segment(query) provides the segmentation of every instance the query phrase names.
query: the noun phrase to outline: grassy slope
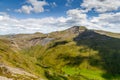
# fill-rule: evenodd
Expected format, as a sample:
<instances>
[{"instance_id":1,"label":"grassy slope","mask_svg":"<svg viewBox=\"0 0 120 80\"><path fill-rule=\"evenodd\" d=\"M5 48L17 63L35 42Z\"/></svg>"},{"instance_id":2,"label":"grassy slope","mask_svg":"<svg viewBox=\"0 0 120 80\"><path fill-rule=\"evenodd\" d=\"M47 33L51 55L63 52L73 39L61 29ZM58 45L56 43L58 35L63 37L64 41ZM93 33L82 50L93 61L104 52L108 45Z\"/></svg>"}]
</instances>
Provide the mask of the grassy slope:
<instances>
[{"instance_id":1,"label":"grassy slope","mask_svg":"<svg viewBox=\"0 0 120 80\"><path fill-rule=\"evenodd\" d=\"M43 53L46 54L42 60L44 64L45 64L53 70L59 73L66 75L70 78L74 80L82 78L90 80L89 79L105 80L108 79L120 79L120 63L119 65L120 58L119 60L120 54L120 39L107 36L98 34L99 33L93 33L88 34L84 33L86 34L81 34L77 37L80 37L80 40L76 41L76 40L71 41L67 41L69 42L64 44L61 42L65 42L66 41L57 42L63 44L55 45L57 44L55 43L52 44L57 46L55 46L53 47L48 49ZM77 70L73 70L76 69L77 67ZM91 35L93 36L93 37L91 37ZM94 36L93 35L95 34L95 36ZM76 75L78 76L75 76Z\"/></svg>"},{"instance_id":2,"label":"grassy slope","mask_svg":"<svg viewBox=\"0 0 120 80\"><path fill-rule=\"evenodd\" d=\"M58 75L59 78L59 74L65 76L67 76L68 79L76 80L79 79L95 79L100 80L113 79L117 78L118 79L120 78L116 75L119 75L119 66L120 68L119 61L120 61L119 57L120 51L119 52L120 46L119 48L120 42L120 40L112 38L113 39L103 41L99 41L92 39L81 40L77 42L73 41L68 41L67 40L65 44L64 42L66 41L58 41L52 43L48 46L47 46L45 50L42 48L37 47L39 46L34 47L27 52L28 54L29 52L31 57L32 56L36 56L37 60L39 62L37 63L40 67L41 66L46 70L50 72L48 73L54 77L56 76L54 74ZM94 49L97 47L99 49ZM38 55L40 56L37 56L36 55L36 53ZM53 77L52 79L54 80ZM99 35L98 37L100 37ZM50 74L51 72L52 74ZM95 43L97 44L94 44ZM89 46L90 45L92 46ZM103 56L105 57L102 57ZM51 77L50 78L51 80Z\"/></svg>"},{"instance_id":3,"label":"grassy slope","mask_svg":"<svg viewBox=\"0 0 120 80\"><path fill-rule=\"evenodd\" d=\"M44 78L45 77L40 74L43 74L43 69L42 71L41 67L37 66L36 63L36 59L27 55L21 54L21 50L20 52L15 50L10 47L10 41L3 39L5 40L1 40L0 38L0 62L1 64L5 64L9 66L14 67L23 68L24 70L37 75L37 76L42 77ZM12 76L9 77L14 78ZM7 75L8 74L4 75L7 76ZM2 76L2 73L1 74Z\"/></svg>"},{"instance_id":4,"label":"grassy slope","mask_svg":"<svg viewBox=\"0 0 120 80\"><path fill-rule=\"evenodd\" d=\"M48 36L50 36L54 35L54 37L59 38L62 36L62 38L58 40L54 41L47 45L43 47L44 46L37 45L30 48L24 49L17 52L10 48L9 47L10 42L6 40L0 40L0 56L2 57L0 61L3 63L9 64L9 65L17 67L20 67L32 73L44 78L46 77L47 78L50 80L88 80L92 79L99 80L112 80L114 79L119 80L120 78L120 63L119 65L120 58L119 60L120 54L120 39L110 37L102 35L98 35L94 37L90 38L88 37L92 36L90 35L81 34L83 35L87 37L87 38L84 37L79 35L75 37L73 34L72 37L68 37L68 33L67 35L65 31L62 31L62 34L59 32L60 33L56 33L62 35L56 36L56 34L52 33ZM79 40L75 40L76 38L80 38ZM64 34L66 34L66 37L64 37ZM73 36L74 36L74 40L73 37Z\"/></svg>"}]
</instances>

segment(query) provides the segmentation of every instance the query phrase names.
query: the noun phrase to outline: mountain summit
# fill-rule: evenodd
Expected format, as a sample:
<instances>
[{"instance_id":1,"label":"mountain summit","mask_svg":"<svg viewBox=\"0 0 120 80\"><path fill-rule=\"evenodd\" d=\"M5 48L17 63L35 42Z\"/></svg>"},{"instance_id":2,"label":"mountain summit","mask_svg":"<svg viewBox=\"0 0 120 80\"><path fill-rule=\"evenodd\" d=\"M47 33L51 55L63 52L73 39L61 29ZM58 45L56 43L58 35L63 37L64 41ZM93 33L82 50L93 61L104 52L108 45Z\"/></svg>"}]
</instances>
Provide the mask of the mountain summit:
<instances>
[{"instance_id":1,"label":"mountain summit","mask_svg":"<svg viewBox=\"0 0 120 80\"><path fill-rule=\"evenodd\" d=\"M70 33L77 33L82 32L86 30L87 30L87 28L83 26L74 26L66 30Z\"/></svg>"}]
</instances>

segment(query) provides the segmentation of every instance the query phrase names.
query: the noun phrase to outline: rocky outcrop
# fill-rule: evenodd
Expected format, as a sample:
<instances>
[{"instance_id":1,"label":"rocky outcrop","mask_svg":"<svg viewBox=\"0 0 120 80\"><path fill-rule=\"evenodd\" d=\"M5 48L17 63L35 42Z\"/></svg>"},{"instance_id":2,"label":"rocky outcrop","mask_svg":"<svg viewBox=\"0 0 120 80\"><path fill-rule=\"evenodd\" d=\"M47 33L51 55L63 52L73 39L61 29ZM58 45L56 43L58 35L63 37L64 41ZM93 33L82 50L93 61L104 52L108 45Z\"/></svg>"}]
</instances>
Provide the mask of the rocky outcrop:
<instances>
[{"instance_id":1,"label":"rocky outcrop","mask_svg":"<svg viewBox=\"0 0 120 80\"><path fill-rule=\"evenodd\" d=\"M13 79L2 76L0 76L0 80L13 80Z\"/></svg>"},{"instance_id":2,"label":"rocky outcrop","mask_svg":"<svg viewBox=\"0 0 120 80\"><path fill-rule=\"evenodd\" d=\"M74 26L70 28L65 31L69 31L67 32L69 33L77 34L83 32L87 30L87 28L83 26Z\"/></svg>"},{"instance_id":3,"label":"rocky outcrop","mask_svg":"<svg viewBox=\"0 0 120 80\"><path fill-rule=\"evenodd\" d=\"M50 41L54 40L54 38L42 37L36 37L38 38L34 38L28 41L31 41L29 42L30 46L40 45L44 46L50 42Z\"/></svg>"},{"instance_id":4,"label":"rocky outcrop","mask_svg":"<svg viewBox=\"0 0 120 80\"><path fill-rule=\"evenodd\" d=\"M5 80L11 80L17 78L31 79L29 78L33 79L37 79L38 77L28 72L24 71L24 70L19 68L15 68L8 66L4 64L0 64L0 75L6 76L4 77L0 77L0 80L4 79ZM7 77L9 78L6 78ZM10 78L12 79L9 79Z\"/></svg>"}]
</instances>

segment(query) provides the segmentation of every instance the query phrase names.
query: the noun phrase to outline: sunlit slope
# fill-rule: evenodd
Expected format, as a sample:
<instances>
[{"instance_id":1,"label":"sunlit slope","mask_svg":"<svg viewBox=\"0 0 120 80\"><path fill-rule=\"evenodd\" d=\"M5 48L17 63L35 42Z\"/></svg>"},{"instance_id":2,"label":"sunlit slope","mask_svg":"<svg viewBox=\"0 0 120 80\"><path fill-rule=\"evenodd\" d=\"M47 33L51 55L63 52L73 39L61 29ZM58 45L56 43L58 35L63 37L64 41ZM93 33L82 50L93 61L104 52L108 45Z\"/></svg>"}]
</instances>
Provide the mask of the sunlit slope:
<instances>
[{"instance_id":1,"label":"sunlit slope","mask_svg":"<svg viewBox=\"0 0 120 80\"><path fill-rule=\"evenodd\" d=\"M41 78L41 75L39 75L43 73L43 70L38 66L36 66L36 59L33 58L26 55L19 53L22 51L17 50L12 47L11 48L11 44L9 40L1 39L0 40L0 76L5 76L5 77L17 80L25 80L23 79L28 80L32 79L35 80L39 80L37 79Z\"/></svg>"}]
</instances>

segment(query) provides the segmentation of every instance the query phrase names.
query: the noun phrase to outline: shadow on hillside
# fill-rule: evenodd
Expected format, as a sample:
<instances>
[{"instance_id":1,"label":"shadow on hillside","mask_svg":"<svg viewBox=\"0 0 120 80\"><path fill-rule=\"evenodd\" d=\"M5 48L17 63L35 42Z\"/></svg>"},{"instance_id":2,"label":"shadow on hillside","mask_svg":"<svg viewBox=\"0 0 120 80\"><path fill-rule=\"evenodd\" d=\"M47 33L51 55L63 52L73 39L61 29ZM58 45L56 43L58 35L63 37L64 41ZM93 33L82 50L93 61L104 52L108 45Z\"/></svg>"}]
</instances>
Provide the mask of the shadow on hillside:
<instances>
[{"instance_id":1,"label":"shadow on hillside","mask_svg":"<svg viewBox=\"0 0 120 80\"><path fill-rule=\"evenodd\" d=\"M61 54L59 55L58 55L57 59L63 59L64 63L65 62L67 61L66 65L73 66L79 66L83 59L81 56L77 56L73 57L68 54Z\"/></svg>"},{"instance_id":2,"label":"shadow on hillside","mask_svg":"<svg viewBox=\"0 0 120 80\"><path fill-rule=\"evenodd\" d=\"M78 46L86 46L93 50L95 50L99 52L99 54L92 56L91 54L93 53L89 53L89 58L88 58L89 60L88 61L91 66L93 66L101 68L106 71L106 74L103 74L102 76L107 79L111 79L115 77L116 77L116 75L120 76L120 39L111 37L104 35L99 34L93 31L90 31L88 30L84 32L79 34L78 36L74 38L74 40ZM97 59L96 56L98 56L102 59ZM83 62L80 60L84 60L85 59L81 59L77 61ZM81 50L80 51L81 53ZM111 75L108 75L109 74Z\"/></svg>"},{"instance_id":3,"label":"shadow on hillside","mask_svg":"<svg viewBox=\"0 0 120 80\"><path fill-rule=\"evenodd\" d=\"M49 47L49 49L55 47L59 45L64 45L68 43L67 41L59 41L57 42L56 42Z\"/></svg>"}]
</instances>

